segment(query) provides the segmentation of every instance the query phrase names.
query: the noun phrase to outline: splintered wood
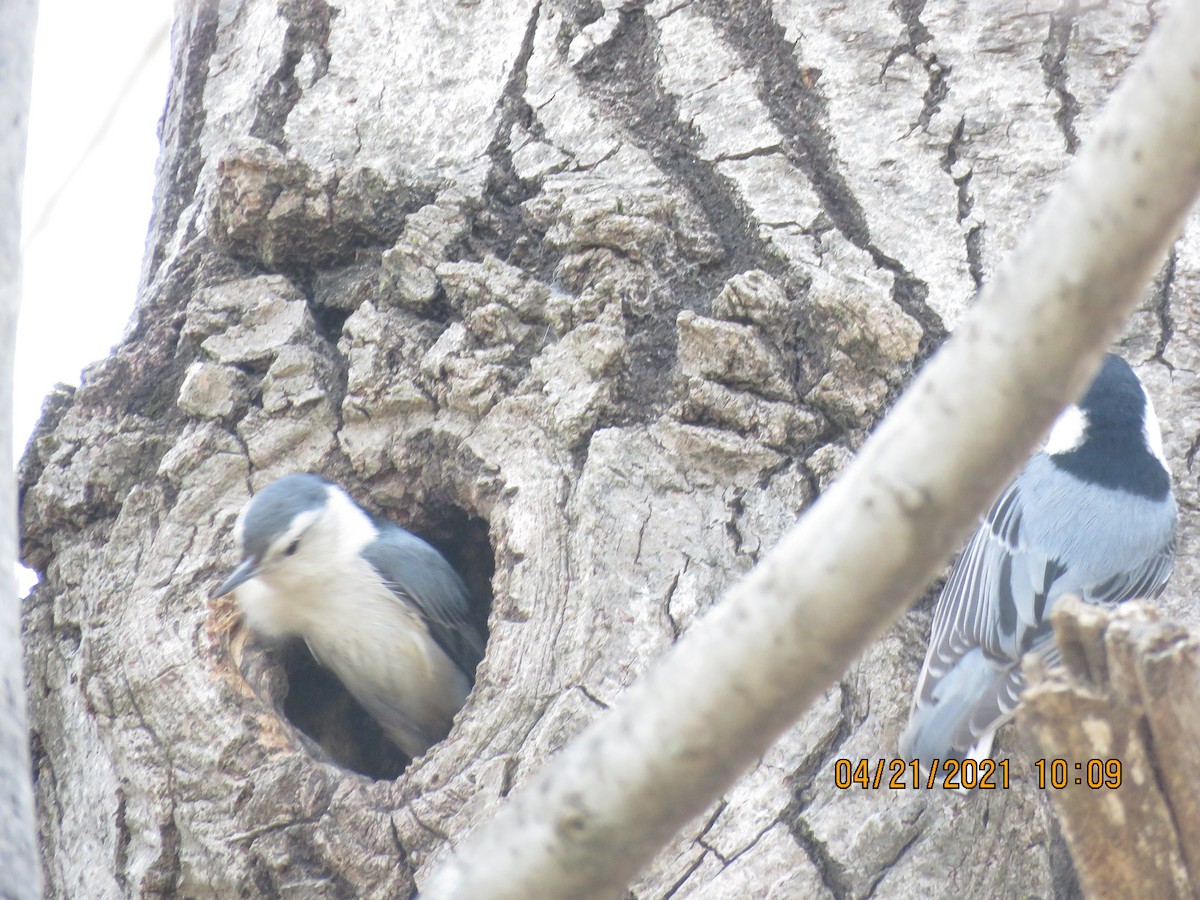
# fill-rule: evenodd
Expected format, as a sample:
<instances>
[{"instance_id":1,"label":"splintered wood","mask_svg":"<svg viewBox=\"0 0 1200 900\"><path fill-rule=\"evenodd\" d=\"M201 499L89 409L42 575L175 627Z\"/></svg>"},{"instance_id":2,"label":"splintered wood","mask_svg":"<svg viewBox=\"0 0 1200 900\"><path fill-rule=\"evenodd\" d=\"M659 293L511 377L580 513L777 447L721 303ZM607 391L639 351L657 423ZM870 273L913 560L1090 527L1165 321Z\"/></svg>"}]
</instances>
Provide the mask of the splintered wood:
<instances>
[{"instance_id":1,"label":"splintered wood","mask_svg":"<svg viewBox=\"0 0 1200 900\"><path fill-rule=\"evenodd\" d=\"M1045 762L1039 762L1084 891L1089 898L1145 896L1191 898L1200 886L1200 637L1171 622L1160 621L1154 607L1138 600L1110 612L1069 597L1058 602L1051 618L1065 665L1049 669L1032 655L1025 659L1026 687L1017 718Z\"/></svg>"}]
</instances>

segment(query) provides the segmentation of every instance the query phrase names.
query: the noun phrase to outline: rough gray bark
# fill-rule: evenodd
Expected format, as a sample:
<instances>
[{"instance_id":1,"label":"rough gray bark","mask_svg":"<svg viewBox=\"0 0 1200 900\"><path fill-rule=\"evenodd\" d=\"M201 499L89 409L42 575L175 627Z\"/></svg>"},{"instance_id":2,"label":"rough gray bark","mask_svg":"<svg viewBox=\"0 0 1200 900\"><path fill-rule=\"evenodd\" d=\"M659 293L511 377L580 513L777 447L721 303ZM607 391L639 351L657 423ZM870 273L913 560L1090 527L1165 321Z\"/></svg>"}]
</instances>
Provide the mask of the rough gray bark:
<instances>
[{"instance_id":1,"label":"rough gray bark","mask_svg":"<svg viewBox=\"0 0 1200 900\"><path fill-rule=\"evenodd\" d=\"M1194 776L1200 752L1200 638L1175 623L1161 621L1153 608L1139 602L1108 613L1072 599L1054 611L1053 622L1066 667L1049 671L1035 663L1018 718L1045 761L1041 773L1058 813L1086 895L1097 898L1145 897L1194 897L1200 880L1200 796Z\"/></svg>"},{"instance_id":2,"label":"rough gray bark","mask_svg":"<svg viewBox=\"0 0 1200 900\"><path fill-rule=\"evenodd\" d=\"M1155 3L1091 8L956 2L594 5L563 3L438 3L181 2L157 196L137 319L128 341L52 402L22 466L24 556L44 577L25 612L41 837L54 896L301 894L305 896L403 895L424 879L446 852L627 686L824 491L918 362L940 342L1048 190L1157 16ZM925 604L889 632L748 775L674 840L631 887L637 897L1052 895L1074 890L1069 861L1014 734L1000 744L1014 756L1012 789L982 796L836 789L834 760L891 756L929 627ZM321 760L323 753L366 771L387 768L324 736L322 752L281 717L313 674L290 654L249 643L230 606L205 600L233 559L229 526L250 488L296 468L340 478L358 499L445 546L491 608L489 652L453 734L395 780L372 780ZM1188 459L1200 427L1185 398L1197 389L1194 331L1200 237L1190 224L1123 342L1156 399L1182 496L1196 490ZM1193 518L1184 506L1181 563L1165 604L1191 617Z\"/></svg>"},{"instance_id":3,"label":"rough gray bark","mask_svg":"<svg viewBox=\"0 0 1200 900\"><path fill-rule=\"evenodd\" d=\"M36 8L35 0L4 0L0 5L0 143L0 897L33 898L41 895L29 750L24 672L15 566L17 555L17 492L13 455L13 370L20 291L21 200L26 151Z\"/></svg>"},{"instance_id":4,"label":"rough gray bark","mask_svg":"<svg viewBox=\"0 0 1200 900\"><path fill-rule=\"evenodd\" d=\"M722 794L912 602L964 539L1066 405L1084 393L1099 360L1175 239L1200 185L1200 2L1182 4L1157 28L1059 187L951 337L900 398L840 478L746 577L605 715L574 740L491 820L467 839L421 890L426 900L517 900L617 896L673 833Z\"/></svg>"}]
</instances>

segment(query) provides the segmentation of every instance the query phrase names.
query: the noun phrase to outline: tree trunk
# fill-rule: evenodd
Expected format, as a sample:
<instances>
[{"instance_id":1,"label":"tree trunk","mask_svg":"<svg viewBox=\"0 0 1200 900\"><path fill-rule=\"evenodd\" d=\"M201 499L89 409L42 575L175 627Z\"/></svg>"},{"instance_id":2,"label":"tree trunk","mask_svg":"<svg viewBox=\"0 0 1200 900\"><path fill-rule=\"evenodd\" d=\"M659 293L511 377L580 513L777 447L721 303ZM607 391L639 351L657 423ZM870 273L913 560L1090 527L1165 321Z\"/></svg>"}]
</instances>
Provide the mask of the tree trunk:
<instances>
[{"instance_id":1,"label":"tree trunk","mask_svg":"<svg viewBox=\"0 0 1200 900\"><path fill-rule=\"evenodd\" d=\"M1054 181L1155 20L1155 5L1013 8L1012 4L629 4L612 8L572 3L403 3L180 3L156 204L135 328L77 391L54 396L22 466L24 554L43 579L24 610L42 843L49 889L55 896L406 895L555 750L604 708L775 540L831 481L919 362L940 343ZM1012 757L1010 789L962 795L836 787L837 761L891 757L928 634L928 602L887 633L747 777L681 834L630 887L636 897L1069 895L1077 890L1067 854L1016 733L1001 735L1001 755ZM234 561L231 520L252 489L296 469L339 479L360 502L435 541L466 576L491 636L475 689L449 738L404 770L304 653L251 640L229 602L206 599ZM1196 488L1184 461L1200 429L1184 398L1196 385L1190 282L1200 271L1195 224L1181 239L1123 343L1157 401L1182 496ZM1193 530L1185 505L1179 570L1164 604L1179 614L1196 576L1186 552Z\"/></svg>"}]
</instances>

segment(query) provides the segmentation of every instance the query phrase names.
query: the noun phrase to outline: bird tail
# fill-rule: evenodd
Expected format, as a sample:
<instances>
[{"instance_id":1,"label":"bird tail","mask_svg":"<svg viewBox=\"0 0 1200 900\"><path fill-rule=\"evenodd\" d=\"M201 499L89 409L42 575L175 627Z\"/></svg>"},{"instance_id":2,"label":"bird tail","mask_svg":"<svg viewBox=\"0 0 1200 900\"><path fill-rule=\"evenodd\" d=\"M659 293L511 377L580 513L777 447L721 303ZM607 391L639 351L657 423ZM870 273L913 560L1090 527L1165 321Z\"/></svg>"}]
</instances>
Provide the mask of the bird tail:
<instances>
[{"instance_id":1,"label":"bird tail","mask_svg":"<svg viewBox=\"0 0 1200 900\"><path fill-rule=\"evenodd\" d=\"M1011 717L1016 707L1022 685L1020 665L999 667L987 659L981 648L975 647L956 661L954 665L915 701L908 724L899 741L900 756L905 759L920 759L924 764L936 760L969 758L979 761L990 756L995 731Z\"/></svg>"}]
</instances>

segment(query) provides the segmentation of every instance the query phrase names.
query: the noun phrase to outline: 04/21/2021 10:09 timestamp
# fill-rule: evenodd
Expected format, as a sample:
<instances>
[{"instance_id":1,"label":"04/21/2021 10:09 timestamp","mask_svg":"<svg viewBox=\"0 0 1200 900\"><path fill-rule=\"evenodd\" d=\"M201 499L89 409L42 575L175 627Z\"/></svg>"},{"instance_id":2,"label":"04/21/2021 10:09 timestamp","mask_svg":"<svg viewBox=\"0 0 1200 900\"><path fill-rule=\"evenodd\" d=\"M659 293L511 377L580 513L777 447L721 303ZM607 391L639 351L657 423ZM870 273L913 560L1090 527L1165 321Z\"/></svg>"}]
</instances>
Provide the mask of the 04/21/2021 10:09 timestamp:
<instances>
[{"instance_id":1,"label":"04/21/2021 10:09 timestamp","mask_svg":"<svg viewBox=\"0 0 1200 900\"><path fill-rule=\"evenodd\" d=\"M890 789L894 790L941 787L949 789L1006 789L1010 787L1010 760L936 759L923 767L917 760L908 761L896 759L856 760L842 759L835 760L834 773L835 787L839 789ZM1063 759L1037 759L1032 764L1039 788L1065 789L1068 785L1084 786L1093 789L1118 789L1122 781L1122 765L1120 759L1093 759L1073 763Z\"/></svg>"}]
</instances>

